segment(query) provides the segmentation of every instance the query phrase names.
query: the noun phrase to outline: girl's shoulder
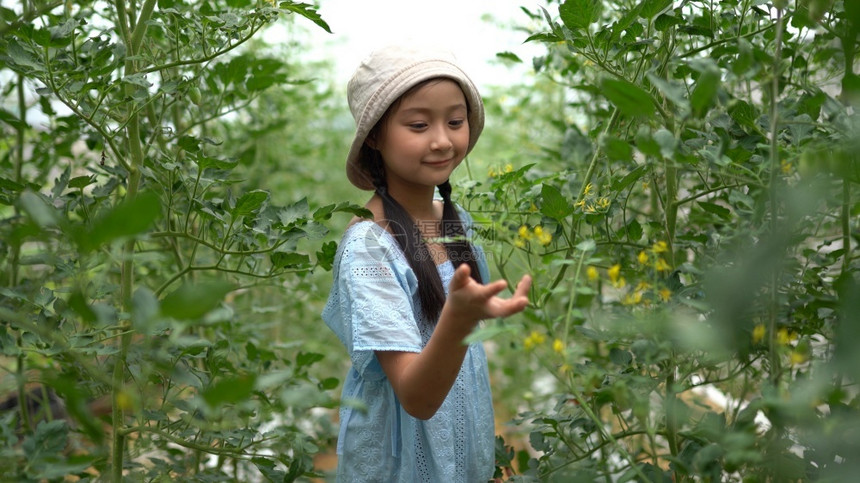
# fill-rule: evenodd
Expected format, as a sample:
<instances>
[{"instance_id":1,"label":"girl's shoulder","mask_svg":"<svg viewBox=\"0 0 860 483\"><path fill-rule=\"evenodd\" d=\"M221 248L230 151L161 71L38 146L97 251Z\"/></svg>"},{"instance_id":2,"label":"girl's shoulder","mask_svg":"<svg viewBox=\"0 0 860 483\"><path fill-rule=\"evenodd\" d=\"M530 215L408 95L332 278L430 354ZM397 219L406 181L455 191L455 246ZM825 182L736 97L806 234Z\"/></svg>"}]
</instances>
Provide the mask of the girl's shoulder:
<instances>
[{"instance_id":1,"label":"girl's shoulder","mask_svg":"<svg viewBox=\"0 0 860 483\"><path fill-rule=\"evenodd\" d=\"M398 244L392 235L375 221L370 219L359 219L347 226L340 245L342 263L352 264L357 263L363 265L367 263L377 264L381 263L386 265L397 266L405 262Z\"/></svg>"}]
</instances>

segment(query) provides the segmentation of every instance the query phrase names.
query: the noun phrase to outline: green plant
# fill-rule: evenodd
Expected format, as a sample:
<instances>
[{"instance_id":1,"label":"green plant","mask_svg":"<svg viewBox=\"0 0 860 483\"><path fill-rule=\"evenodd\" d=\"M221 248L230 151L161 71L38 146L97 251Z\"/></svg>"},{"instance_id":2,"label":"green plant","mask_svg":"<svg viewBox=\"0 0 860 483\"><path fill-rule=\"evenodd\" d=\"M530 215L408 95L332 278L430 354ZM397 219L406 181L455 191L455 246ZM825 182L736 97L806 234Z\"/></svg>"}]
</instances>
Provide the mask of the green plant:
<instances>
[{"instance_id":1,"label":"green plant","mask_svg":"<svg viewBox=\"0 0 860 483\"><path fill-rule=\"evenodd\" d=\"M824 1L773 2L742 0L672 2L668 0L623 1L567 0L527 14L537 27L528 40L547 43L546 55L533 60L536 69L566 89L567 104L554 121L563 131L563 140L541 157L465 182L464 205L475 213L500 274L514 280L522 271L534 274L533 309L521 325L489 325L474 337L496 339L504 375L530 382L530 398L519 402L518 425L529 429L533 459L525 451L511 457L525 476L552 481L730 481L839 480L858 470L858 368L852 349L857 333L858 180L855 53L860 22L856 2ZM523 364L522 353L532 354L532 364Z\"/></svg>"},{"instance_id":2,"label":"green plant","mask_svg":"<svg viewBox=\"0 0 860 483\"><path fill-rule=\"evenodd\" d=\"M19 9L1 8L0 74L11 81L2 90L0 158L0 262L4 279L0 309L0 345L3 367L11 376L2 380L3 388L16 392L17 411L5 413L0 424L0 465L9 480L55 480L74 475L83 479L244 479L253 474L288 482L312 472L311 457L317 450L314 431L327 431L326 426L298 427L309 408L336 404L329 391L339 384L336 378L320 378L308 371L323 355L267 336L278 328L261 324L255 293L259 286L287 281L296 288L314 268L330 268L335 244L321 241L328 231L324 224L335 212L364 213L350 202L311 207L305 199L274 203L268 191L245 188L235 174L242 153L216 136L237 112L253 109L268 89L305 85L290 78L286 62L245 48L256 33L285 14L295 13L329 30L312 5L296 2L206 1L113 2L23 2ZM244 139L260 137L275 121L264 121ZM58 399L65 402L64 410L47 403Z\"/></svg>"}]
</instances>

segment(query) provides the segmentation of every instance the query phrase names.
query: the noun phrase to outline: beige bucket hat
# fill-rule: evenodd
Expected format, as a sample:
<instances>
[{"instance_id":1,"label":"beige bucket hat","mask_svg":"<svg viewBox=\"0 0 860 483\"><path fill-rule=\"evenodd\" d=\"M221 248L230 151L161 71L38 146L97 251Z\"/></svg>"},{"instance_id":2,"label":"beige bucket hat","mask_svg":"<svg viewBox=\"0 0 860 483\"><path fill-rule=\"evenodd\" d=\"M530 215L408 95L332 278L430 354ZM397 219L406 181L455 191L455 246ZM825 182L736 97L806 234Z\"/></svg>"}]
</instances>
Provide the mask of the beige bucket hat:
<instances>
[{"instance_id":1,"label":"beige bucket hat","mask_svg":"<svg viewBox=\"0 0 860 483\"><path fill-rule=\"evenodd\" d=\"M399 45L391 45L375 50L361 62L348 84L347 93L349 106L356 123L356 133L348 154L346 166L347 176L352 184L363 190L374 190L370 175L362 169L359 160L362 146L371 130L395 100L415 85L433 78L450 78L460 85L468 104L469 142L466 154L470 152L476 143L484 127L484 109L481 97L475 85L464 71L459 67L453 54L448 51L431 47Z\"/></svg>"}]
</instances>

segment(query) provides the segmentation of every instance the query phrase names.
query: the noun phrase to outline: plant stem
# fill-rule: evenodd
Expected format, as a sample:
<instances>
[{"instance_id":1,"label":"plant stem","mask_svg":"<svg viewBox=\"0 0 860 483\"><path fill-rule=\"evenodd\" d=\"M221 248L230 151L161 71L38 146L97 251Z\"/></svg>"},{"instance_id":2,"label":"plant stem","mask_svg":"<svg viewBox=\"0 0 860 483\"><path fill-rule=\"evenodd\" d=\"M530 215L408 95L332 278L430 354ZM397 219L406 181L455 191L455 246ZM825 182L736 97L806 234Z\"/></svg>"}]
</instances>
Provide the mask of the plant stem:
<instances>
[{"instance_id":1,"label":"plant stem","mask_svg":"<svg viewBox=\"0 0 860 483\"><path fill-rule=\"evenodd\" d=\"M18 352L16 359L16 377L18 397L22 426L31 432L33 428L29 412L29 408L26 390L26 374L24 369L26 364L26 358L23 351L23 337L19 331L16 340ZM20 123L16 129L17 143L14 160L15 164L15 182L21 185L24 156L24 150L26 123L26 102L24 92L24 77L19 74L17 85L17 98L19 109ZM13 288L18 286L19 266L21 243L19 239L15 239L10 248L11 258L9 274L9 287ZM17 204L14 209L16 217L20 214Z\"/></svg>"},{"instance_id":2,"label":"plant stem","mask_svg":"<svg viewBox=\"0 0 860 483\"><path fill-rule=\"evenodd\" d=\"M120 333L120 351L114 362L112 386L112 417L113 437L112 460L112 481L118 483L122 481L123 458L125 437L121 430L123 422L123 409L120 404L120 395L124 391L125 379L125 367L132 336L131 323L127 320L117 329ZM125 62L125 75L133 75L136 71L136 65L133 59L138 55L156 0L147 0L134 23L135 27L132 32L125 13L125 4L123 0L118 0L116 4L120 23L120 28L127 46L129 57ZM140 133L140 115L138 109L134 109L131 114L126 129L130 159L128 183L126 199L131 200L137 196L141 181L140 169L143 164L142 140ZM133 260L135 243L132 239L124 244L120 275L121 301L125 311L129 312L134 280L133 276L134 266Z\"/></svg>"},{"instance_id":3,"label":"plant stem","mask_svg":"<svg viewBox=\"0 0 860 483\"><path fill-rule=\"evenodd\" d=\"M841 273L844 275L848 273L851 257L850 214L850 182L846 176L843 180L841 215L841 224L843 248L843 256Z\"/></svg>"},{"instance_id":4,"label":"plant stem","mask_svg":"<svg viewBox=\"0 0 860 483\"><path fill-rule=\"evenodd\" d=\"M770 172L769 187L771 216L770 221L770 230L771 236L775 236L778 228L777 173L780 164L779 159L778 130L779 124L778 99L783 30L783 8L777 8L774 62L771 84L770 113ZM770 382L776 387L781 373L776 334L776 326L778 309L777 302L777 290L778 276L776 266L770 273L770 282L768 316L769 353L771 366L769 373Z\"/></svg>"}]
</instances>

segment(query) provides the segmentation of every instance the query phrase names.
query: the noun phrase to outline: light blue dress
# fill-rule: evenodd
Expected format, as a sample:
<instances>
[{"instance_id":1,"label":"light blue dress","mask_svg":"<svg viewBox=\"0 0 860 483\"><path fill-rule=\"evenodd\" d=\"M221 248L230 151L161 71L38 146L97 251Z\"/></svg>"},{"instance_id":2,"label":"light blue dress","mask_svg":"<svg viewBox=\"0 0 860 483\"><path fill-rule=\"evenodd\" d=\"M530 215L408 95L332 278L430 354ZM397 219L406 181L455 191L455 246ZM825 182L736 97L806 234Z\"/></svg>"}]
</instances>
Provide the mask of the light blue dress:
<instances>
[{"instance_id":1,"label":"light blue dress","mask_svg":"<svg viewBox=\"0 0 860 483\"><path fill-rule=\"evenodd\" d=\"M492 478L494 470L494 419L486 356L481 343L470 345L454 385L437 413L427 421L413 418L402 408L373 351L397 351L420 352L431 336L435 326L423 317L417 295L417 280L403 253L390 233L371 221L361 221L348 228L338 249L334 266L334 283L322 315L324 320L346 347L352 363L344 382L337 451L339 456L337 478L338 482L407 482L484 483ZM446 293L455 269L450 261L437 265ZM483 251L475 245L479 268L485 282L489 277Z\"/></svg>"}]
</instances>

